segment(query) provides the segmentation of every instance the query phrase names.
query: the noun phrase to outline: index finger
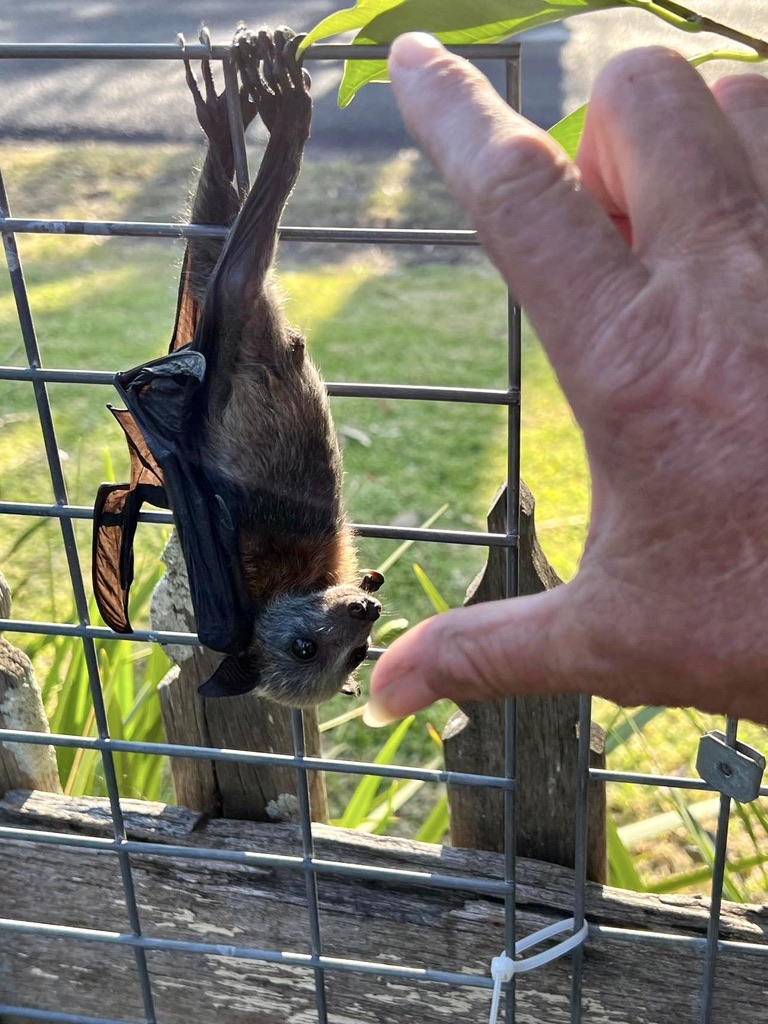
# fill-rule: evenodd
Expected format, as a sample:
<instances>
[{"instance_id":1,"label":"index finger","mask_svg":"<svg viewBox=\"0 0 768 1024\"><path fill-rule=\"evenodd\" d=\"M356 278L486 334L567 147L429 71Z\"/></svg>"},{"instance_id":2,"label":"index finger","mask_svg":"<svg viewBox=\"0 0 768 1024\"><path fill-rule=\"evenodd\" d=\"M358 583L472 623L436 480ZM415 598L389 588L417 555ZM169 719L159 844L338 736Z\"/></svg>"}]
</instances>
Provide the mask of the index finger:
<instances>
[{"instance_id":1,"label":"index finger","mask_svg":"<svg viewBox=\"0 0 768 1024\"><path fill-rule=\"evenodd\" d=\"M628 303L647 281L647 274L596 199L581 186L580 173L552 137L509 108L484 77L468 63L452 55L431 37L419 33L399 37L391 48L390 75L400 109L409 128L440 171L454 195L470 215L480 239L544 340L567 391L568 377L576 368L569 341L573 336L575 323L587 328L595 321L595 310ZM611 297L600 302L601 293Z\"/></svg>"}]
</instances>

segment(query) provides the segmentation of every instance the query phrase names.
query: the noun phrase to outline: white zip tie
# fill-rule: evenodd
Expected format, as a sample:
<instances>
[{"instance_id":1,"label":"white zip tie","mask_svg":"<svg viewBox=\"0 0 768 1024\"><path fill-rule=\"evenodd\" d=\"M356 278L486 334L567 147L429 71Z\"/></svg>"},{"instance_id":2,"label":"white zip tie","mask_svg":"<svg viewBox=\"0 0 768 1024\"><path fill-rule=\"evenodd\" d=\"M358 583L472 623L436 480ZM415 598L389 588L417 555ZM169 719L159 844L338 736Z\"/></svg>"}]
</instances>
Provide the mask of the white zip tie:
<instances>
[{"instance_id":1,"label":"white zip tie","mask_svg":"<svg viewBox=\"0 0 768 1024\"><path fill-rule=\"evenodd\" d=\"M588 926L586 921L580 930L549 949L522 960L513 959L507 956L505 951L499 956L492 959L490 970L494 983L489 1024L497 1024L499 1010L502 984L510 981L514 975L533 970L559 958L582 944L588 933ZM558 934L573 929L575 922L572 918L545 927L518 941L515 946L516 957L525 951Z\"/></svg>"}]
</instances>

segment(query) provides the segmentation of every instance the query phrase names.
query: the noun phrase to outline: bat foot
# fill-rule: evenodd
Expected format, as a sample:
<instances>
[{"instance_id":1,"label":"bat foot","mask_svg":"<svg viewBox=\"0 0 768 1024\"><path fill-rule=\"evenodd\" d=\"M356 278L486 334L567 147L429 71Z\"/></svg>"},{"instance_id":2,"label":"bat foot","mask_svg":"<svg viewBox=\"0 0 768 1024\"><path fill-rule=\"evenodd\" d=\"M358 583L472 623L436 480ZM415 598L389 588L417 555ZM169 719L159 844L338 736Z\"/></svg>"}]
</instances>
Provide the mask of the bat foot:
<instances>
[{"instance_id":1,"label":"bat foot","mask_svg":"<svg viewBox=\"0 0 768 1024\"><path fill-rule=\"evenodd\" d=\"M207 57L201 61L201 70L203 81L203 90L201 90L189 61L185 59L184 64L187 84L193 98L199 123L212 145L229 147L229 130L225 94L217 95L210 61Z\"/></svg>"},{"instance_id":2,"label":"bat foot","mask_svg":"<svg viewBox=\"0 0 768 1024\"><path fill-rule=\"evenodd\" d=\"M278 28L272 33L262 30L255 34L249 32L243 27L236 33L234 47L243 90L257 109L267 130L271 133L278 119L290 118L308 134L311 111L311 103L308 93L311 81L298 55L298 48L306 36L302 34L297 35L287 28Z\"/></svg>"},{"instance_id":3,"label":"bat foot","mask_svg":"<svg viewBox=\"0 0 768 1024\"><path fill-rule=\"evenodd\" d=\"M209 140L215 145L227 149L231 147L230 132L225 89L221 94L217 93L209 58L204 58L201 62L201 72L203 80L203 90L201 91L189 61L184 60L187 84L194 99L198 120ZM241 113L244 129L249 126L258 113L258 106L253 97L253 91L244 79L239 90ZM240 67L240 53L248 50L249 42L254 38L243 23L239 23L232 43L236 61ZM210 47L211 43L207 28L202 26L200 39ZM186 45L183 36L179 35L178 40L183 49Z\"/></svg>"}]
</instances>

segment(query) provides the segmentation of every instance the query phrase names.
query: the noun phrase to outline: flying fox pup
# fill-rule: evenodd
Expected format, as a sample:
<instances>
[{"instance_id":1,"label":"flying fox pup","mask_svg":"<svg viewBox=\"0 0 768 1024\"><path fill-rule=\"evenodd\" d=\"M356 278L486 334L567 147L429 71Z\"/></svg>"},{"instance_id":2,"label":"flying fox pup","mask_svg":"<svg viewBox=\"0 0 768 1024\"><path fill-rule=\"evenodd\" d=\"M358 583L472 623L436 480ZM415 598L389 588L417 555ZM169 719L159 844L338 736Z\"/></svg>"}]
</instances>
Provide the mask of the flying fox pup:
<instances>
[{"instance_id":1,"label":"flying fox pup","mask_svg":"<svg viewBox=\"0 0 768 1024\"><path fill-rule=\"evenodd\" d=\"M133 572L132 544L142 502L171 508L186 564L198 634L204 645L227 655L200 691L206 698L242 694L255 689L260 696L295 707L312 706L340 692L360 694L352 673L367 655L370 630L382 607L372 595L384 578L371 571L360 581L354 542L342 502L342 464L325 388L298 332L286 323L272 273L280 217L298 176L311 119L309 80L296 53L302 38L287 29L252 34L240 26L234 44L242 119L246 127L258 113L269 134L258 175L248 195L240 196L233 182L234 162L225 95L217 95L209 61L202 61L203 93L186 61L186 77L209 145L190 211L193 224L232 225L227 240L190 237L183 260L175 327L169 355L116 375L115 384L129 409L112 410L127 435L131 458L131 483L101 485L95 505L93 576L98 605L106 622L119 633L132 631L126 608Z\"/></svg>"}]
</instances>

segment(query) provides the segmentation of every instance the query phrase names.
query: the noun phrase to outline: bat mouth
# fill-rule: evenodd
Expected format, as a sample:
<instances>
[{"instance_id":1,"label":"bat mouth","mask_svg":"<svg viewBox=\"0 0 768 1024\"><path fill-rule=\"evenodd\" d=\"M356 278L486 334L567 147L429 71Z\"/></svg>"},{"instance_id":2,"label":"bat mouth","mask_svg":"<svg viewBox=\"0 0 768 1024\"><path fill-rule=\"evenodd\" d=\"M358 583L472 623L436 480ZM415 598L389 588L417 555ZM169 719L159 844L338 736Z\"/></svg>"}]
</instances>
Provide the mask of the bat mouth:
<instances>
[{"instance_id":1,"label":"bat mouth","mask_svg":"<svg viewBox=\"0 0 768 1024\"><path fill-rule=\"evenodd\" d=\"M354 669L366 659L368 652L368 644L366 643L354 649L350 654L348 661L350 669Z\"/></svg>"}]
</instances>

